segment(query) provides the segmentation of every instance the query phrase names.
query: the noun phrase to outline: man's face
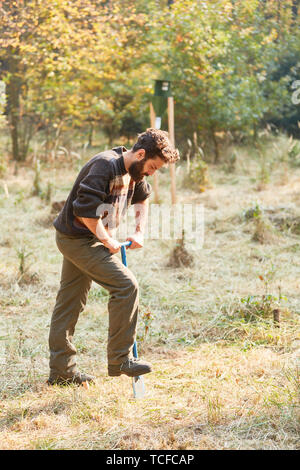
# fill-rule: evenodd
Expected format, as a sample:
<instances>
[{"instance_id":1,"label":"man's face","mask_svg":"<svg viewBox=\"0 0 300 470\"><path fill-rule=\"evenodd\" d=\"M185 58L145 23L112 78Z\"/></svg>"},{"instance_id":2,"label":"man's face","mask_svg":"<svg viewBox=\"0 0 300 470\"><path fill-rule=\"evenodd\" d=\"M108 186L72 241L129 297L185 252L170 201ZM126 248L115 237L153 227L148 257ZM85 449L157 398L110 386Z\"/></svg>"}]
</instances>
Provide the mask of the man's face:
<instances>
[{"instance_id":1,"label":"man's face","mask_svg":"<svg viewBox=\"0 0 300 470\"><path fill-rule=\"evenodd\" d=\"M135 182L138 182L142 180L144 176L150 176L154 174L156 170L160 168L164 165L164 161L159 157L155 157L147 160L143 159L133 162L130 166L128 170L129 173L132 178Z\"/></svg>"}]
</instances>

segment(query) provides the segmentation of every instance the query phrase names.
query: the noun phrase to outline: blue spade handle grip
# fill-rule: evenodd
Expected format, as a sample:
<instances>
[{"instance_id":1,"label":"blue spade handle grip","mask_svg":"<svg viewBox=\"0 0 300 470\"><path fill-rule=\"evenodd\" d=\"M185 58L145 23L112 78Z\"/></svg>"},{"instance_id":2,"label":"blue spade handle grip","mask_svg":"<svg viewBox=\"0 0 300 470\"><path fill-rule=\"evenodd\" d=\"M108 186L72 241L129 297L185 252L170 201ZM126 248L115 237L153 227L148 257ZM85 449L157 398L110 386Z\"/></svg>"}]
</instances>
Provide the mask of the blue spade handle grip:
<instances>
[{"instance_id":1,"label":"blue spade handle grip","mask_svg":"<svg viewBox=\"0 0 300 470\"><path fill-rule=\"evenodd\" d=\"M122 262L127 268L126 248L126 246L129 246L133 243L130 241L126 241L121 244L121 250Z\"/></svg>"},{"instance_id":2,"label":"blue spade handle grip","mask_svg":"<svg viewBox=\"0 0 300 470\"><path fill-rule=\"evenodd\" d=\"M124 247L129 246L132 244L132 241L128 240L130 241L123 242L122 241L121 246L126 246Z\"/></svg>"}]
</instances>

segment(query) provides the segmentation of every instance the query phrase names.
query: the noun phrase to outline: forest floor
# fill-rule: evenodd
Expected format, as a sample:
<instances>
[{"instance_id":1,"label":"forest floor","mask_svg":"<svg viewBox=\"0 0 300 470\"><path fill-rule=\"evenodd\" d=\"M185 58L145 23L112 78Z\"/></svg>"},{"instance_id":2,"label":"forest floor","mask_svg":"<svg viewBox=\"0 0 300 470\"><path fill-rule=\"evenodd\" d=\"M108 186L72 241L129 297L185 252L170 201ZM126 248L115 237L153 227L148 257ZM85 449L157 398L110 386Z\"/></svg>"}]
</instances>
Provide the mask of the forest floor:
<instances>
[{"instance_id":1,"label":"forest floor","mask_svg":"<svg viewBox=\"0 0 300 470\"><path fill-rule=\"evenodd\" d=\"M147 240L143 249L128 252L128 264L140 283L141 308L138 327L138 344L140 355L154 364L154 372L145 376L146 396L141 400L134 400L130 379L124 376L113 378L107 376L106 347L108 320L106 291L96 284L92 285L87 305L78 322L74 339L80 369L96 376L96 384L88 389L73 387L47 387L49 323L59 285L62 257L55 244L51 203L65 200L83 161L40 165L40 195L32 196L35 171L29 166L21 166L15 175L11 166L0 182L0 305L0 449L299 449L300 413L299 403L300 319L300 168L293 168L284 163L270 165L266 179L266 166L241 151L231 169L223 165L208 166L212 187L201 193L192 191L186 181L186 166L181 162L177 170L177 188L178 204L203 204L205 223L203 247L187 239L185 246L195 262L189 266L169 266L176 240ZM159 174L160 200L170 205L169 174L167 168Z\"/></svg>"}]
</instances>

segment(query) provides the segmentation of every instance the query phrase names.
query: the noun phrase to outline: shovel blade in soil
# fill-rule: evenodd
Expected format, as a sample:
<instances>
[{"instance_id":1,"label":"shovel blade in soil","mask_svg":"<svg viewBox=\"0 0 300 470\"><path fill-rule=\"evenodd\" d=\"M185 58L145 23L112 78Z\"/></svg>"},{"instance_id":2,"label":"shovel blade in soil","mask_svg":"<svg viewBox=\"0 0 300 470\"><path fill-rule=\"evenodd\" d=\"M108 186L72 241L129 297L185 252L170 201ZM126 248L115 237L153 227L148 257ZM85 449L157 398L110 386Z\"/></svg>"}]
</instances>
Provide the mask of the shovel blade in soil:
<instances>
[{"instance_id":1,"label":"shovel blade in soil","mask_svg":"<svg viewBox=\"0 0 300 470\"><path fill-rule=\"evenodd\" d=\"M134 398L139 399L144 397L145 393L145 391L144 380L142 376L137 376L139 377L134 377L132 380L133 390Z\"/></svg>"}]
</instances>

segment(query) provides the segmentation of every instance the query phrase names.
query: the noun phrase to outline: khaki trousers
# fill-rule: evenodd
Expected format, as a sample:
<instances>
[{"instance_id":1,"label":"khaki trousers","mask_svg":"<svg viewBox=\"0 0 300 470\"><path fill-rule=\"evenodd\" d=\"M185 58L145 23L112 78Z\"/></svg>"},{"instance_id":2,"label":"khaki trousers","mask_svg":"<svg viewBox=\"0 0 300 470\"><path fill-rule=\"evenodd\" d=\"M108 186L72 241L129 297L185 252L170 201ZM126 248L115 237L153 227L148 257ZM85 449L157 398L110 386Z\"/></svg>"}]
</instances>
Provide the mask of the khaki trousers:
<instances>
[{"instance_id":1,"label":"khaki trousers","mask_svg":"<svg viewBox=\"0 0 300 470\"><path fill-rule=\"evenodd\" d=\"M132 349L136 334L136 329L138 310L138 285L134 276L128 268L123 265L118 255L112 255L94 236L82 238L71 237L56 231L56 243L63 256L63 261L60 286L51 320L49 339L50 357L50 378L55 379L59 377L70 378L77 372L76 363L76 349L72 342L76 324L80 313L85 307L89 290L93 281L107 289L110 295L108 305L109 319L107 351L108 365L119 365L132 355Z\"/></svg>"}]
</instances>

